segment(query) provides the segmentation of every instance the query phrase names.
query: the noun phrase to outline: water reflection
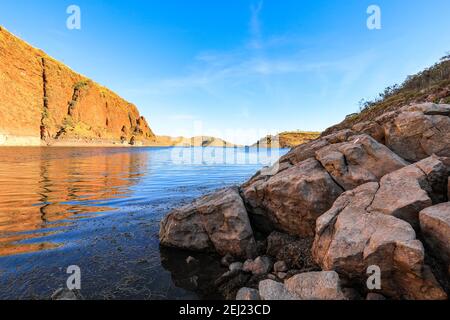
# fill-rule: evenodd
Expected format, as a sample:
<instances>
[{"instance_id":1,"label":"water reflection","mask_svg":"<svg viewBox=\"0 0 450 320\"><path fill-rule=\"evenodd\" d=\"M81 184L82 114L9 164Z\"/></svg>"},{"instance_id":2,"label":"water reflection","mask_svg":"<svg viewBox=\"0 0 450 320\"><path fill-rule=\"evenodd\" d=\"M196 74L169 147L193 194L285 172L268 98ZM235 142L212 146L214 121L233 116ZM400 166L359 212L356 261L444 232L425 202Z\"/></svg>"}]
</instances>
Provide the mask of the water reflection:
<instances>
[{"instance_id":1,"label":"water reflection","mask_svg":"<svg viewBox=\"0 0 450 320\"><path fill-rule=\"evenodd\" d=\"M11 255L49 249L61 245L53 243L19 243L23 241L44 236L71 225L78 217L86 215L93 215L116 210L113 206L106 204L111 200L125 197L131 193L130 187L138 183L145 174L148 164L147 153L138 151L132 152L128 149L84 149L62 148L58 149L38 148L1 148L0 159L0 256Z\"/></svg>"}]
</instances>

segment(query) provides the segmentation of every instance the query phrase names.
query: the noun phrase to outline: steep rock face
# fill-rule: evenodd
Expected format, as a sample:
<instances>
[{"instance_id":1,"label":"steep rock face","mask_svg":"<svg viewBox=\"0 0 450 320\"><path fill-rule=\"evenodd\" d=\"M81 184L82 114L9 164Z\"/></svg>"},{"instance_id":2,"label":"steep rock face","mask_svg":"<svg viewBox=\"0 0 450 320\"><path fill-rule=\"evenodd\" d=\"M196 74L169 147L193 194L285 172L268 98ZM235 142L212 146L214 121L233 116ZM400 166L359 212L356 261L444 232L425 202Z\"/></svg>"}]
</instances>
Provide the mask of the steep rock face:
<instances>
[{"instance_id":1,"label":"steep rock face","mask_svg":"<svg viewBox=\"0 0 450 320\"><path fill-rule=\"evenodd\" d=\"M425 253L422 243L416 239L416 233L410 224L391 215L368 211L380 187L379 183L374 182L365 184L353 190L345 192L334 204L332 208L317 220L316 234L313 249L313 255L317 263L325 270L334 270L364 287L367 277L366 272L370 266L376 266L380 268L382 278L380 292L387 296L395 298L420 299L445 299L446 295L424 262Z\"/></svg>"},{"instance_id":2,"label":"steep rock face","mask_svg":"<svg viewBox=\"0 0 450 320\"><path fill-rule=\"evenodd\" d=\"M48 143L55 140L76 139L103 140L113 142L125 141L129 143L132 137L139 141L144 141L154 136L145 119L140 116L136 107L107 89L76 73L39 50L34 48L1 28L0 33L0 145L21 145L26 144L41 145L41 139ZM127 131L124 136L124 127Z\"/></svg>"},{"instance_id":3,"label":"steep rock face","mask_svg":"<svg viewBox=\"0 0 450 320\"><path fill-rule=\"evenodd\" d=\"M12 145L16 143L22 143L25 145L36 145L40 144L40 130L43 101L43 79L42 62L38 56L39 52L31 47L25 45L18 39L0 27L0 141L0 145Z\"/></svg>"},{"instance_id":4,"label":"steep rock face","mask_svg":"<svg viewBox=\"0 0 450 320\"><path fill-rule=\"evenodd\" d=\"M160 240L162 245L187 249L197 251L215 251L222 255L230 254L237 257L247 257L252 258L256 253L256 244L245 207L237 188L228 188L202 198L189 205L172 211L161 223L160 234Z\"/></svg>"}]
</instances>

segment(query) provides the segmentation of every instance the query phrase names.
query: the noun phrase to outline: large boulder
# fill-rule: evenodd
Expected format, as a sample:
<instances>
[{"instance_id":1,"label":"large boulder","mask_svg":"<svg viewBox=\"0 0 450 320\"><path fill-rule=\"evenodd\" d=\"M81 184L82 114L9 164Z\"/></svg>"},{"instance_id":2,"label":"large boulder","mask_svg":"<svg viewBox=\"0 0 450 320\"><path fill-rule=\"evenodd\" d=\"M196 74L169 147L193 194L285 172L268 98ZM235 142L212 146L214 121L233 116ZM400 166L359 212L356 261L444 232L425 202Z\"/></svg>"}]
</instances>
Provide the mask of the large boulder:
<instances>
[{"instance_id":1,"label":"large boulder","mask_svg":"<svg viewBox=\"0 0 450 320\"><path fill-rule=\"evenodd\" d=\"M437 203L444 201L446 197L447 169L439 157L432 156L414 164L391 173L383 177L380 182L380 187L367 211L391 215L409 222L412 226L418 229L419 223L418 215L421 210Z\"/></svg>"},{"instance_id":2,"label":"large boulder","mask_svg":"<svg viewBox=\"0 0 450 320\"><path fill-rule=\"evenodd\" d=\"M450 202L440 204L425 209L420 212L420 224L423 236L430 248L434 251L435 255L441 259L446 263L449 274L450 276Z\"/></svg>"},{"instance_id":3,"label":"large boulder","mask_svg":"<svg viewBox=\"0 0 450 320\"><path fill-rule=\"evenodd\" d=\"M334 201L344 190L334 181L328 173L317 160L311 158L290 167L267 179L262 179L242 185L241 192L254 221L256 226L266 229L277 229L297 236L313 236L315 221L320 215L330 208Z\"/></svg>"},{"instance_id":4,"label":"large boulder","mask_svg":"<svg viewBox=\"0 0 450 320\"><path fill-rule=\"evenodd\" d=\"M264 280L259 283L259 290L262 300L346 300L345 296L341 289L339 275L333 271L329 271L327 272L316 272L302 273L294 276L282 283L271 280Z\"/></svg>"},{"instance_id":5,"label":"large boulder","mask_svg":"<svg viewBox=\"0 0 450 320\"><path fill-rule=\"evenodd\" d=\"M173 211L161 222L160 230L159 234L161 245L197 251L215 251L222 255L230 254L237 257L253 257L256 253L256 245L245 206L240 196L237 188L227 188L210 195L203 197L188 205Z\"/></svg>"},{"instance_id":6,"label":"large boulder","mask_svg":"<svg viewBox=\"0 0 450 320\"><path fill-rule=\"evenodd\" d=\"M390 121L386 121L386 117L378 118L377 122L382 124L385 132L385 140L388 147L403 158L411 162L415 162L423 159L433 154L441 156L450 156L450 105L440 104L426 103L403 107Z\"/></svg>"},{"instance_id":7,"label":"large boulder","mask_svg":"<svg viewBox=\"0 0 450 320\"><path fill-rule=\"evenodd\" d=\"M332 208L317 220L316 235L313 247L313 255L317 263L325 270L335 270L341 275L364 288L367 280L367 271L370 266L377 266L381 269L382 286L379 292L391 298L423 299L445 299L446 295L424 262L425 253L421 242L416 239L416 233L410 224L391 215L367 211L380 188L379 183L371 182L346 192L337 199Z\"/></svg>"},{"instance_id":8,"label":"large boulder","mask_svg":"<svg viewBox=\"0 0 450 320\"><path fill-rule=\"evenodd\" d=\"M385 175L396 170L408 165L409 164L386 147L369 136L365 135L356 135L349 138L347 142L332 144L317 151L316 158L330 174L339 185L346 190L350 190L364 183L378 181Z\"/></svg>"},{"instance_id":9,"label":"large boulder","mask_svg":"<svg viewBox=\"0 0 450 320\"><path fill-rule=\"evenodd\" d=\"M273 300L279 301L296 300L300 300L300 298L287 290L283 283L277 282L273 280L268 279L260 282L259 285L259 292L261 299L266 301Z\"/></svg>"}]
</instances>

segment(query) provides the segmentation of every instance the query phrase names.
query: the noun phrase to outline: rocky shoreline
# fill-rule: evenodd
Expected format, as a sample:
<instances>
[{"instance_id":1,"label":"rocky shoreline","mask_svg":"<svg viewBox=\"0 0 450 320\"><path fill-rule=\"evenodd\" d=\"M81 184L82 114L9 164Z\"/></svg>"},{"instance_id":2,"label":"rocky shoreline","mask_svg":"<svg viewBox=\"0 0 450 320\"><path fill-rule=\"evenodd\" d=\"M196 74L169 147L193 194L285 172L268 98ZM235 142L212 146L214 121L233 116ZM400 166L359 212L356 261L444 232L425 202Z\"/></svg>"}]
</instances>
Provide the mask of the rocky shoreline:
<instances>
[{"instance_id":1,"label":"rocky shoreline","mask_svg":"<svg viewBox=\"0 0 450 320\"><path fill-rule=\"evenodd\" d=\"M357 124L352 128L339 131L295 148L270 168L265 168L241 186L225 189L197 200L191 204L173 211L161 222L160 241L162 246L201 252L216 253L223 257L221 263L230 269L216 280L215 285L226 299L251 300L271 300L424 299L439 300L448 298L450 269L450 105L426 103L407 106L384 114L373 121ZM379 271L380 283L373 288L367 285L372 271Z\"/></svg>"}]
</instances>

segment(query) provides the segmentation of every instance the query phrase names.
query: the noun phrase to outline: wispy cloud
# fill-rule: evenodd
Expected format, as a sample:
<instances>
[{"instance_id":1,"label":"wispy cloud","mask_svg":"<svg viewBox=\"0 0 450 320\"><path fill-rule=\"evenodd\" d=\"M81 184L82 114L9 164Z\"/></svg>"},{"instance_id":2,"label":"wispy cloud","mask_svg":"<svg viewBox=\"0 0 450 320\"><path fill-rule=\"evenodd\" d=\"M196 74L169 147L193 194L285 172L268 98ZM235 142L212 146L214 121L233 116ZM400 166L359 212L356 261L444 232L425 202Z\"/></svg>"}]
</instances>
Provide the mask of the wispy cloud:
<instances>
[{"instance_id":1,"label":"wispy cloud","mask_svg":"<svg viewBox=\"0 0 450 320\"><path fill-rule=\"evenodd\" d=\"M242 84L259 82L266 90L270 91L270 80L272 76L303 74L307 73L323 80L325 89L330 82L330 74L339 74L342 81L340 91L345 91L353 82L357 81L362 74L374 59L373 55L369 52L357 53L349 57L332 57L328 60L317 58L309 52L305 45L306 41L295 34L291 34L263 36L261 14L263 10L264 3L261 1L249 7L248 38L241 46L224 51L201 51L193 59L192 64L186 69L186 73L169 78L156 80L140 88L129 90L133 93L151 95L170 95L199 90L212 95L223 88L238 87L244 91Z\"/></svg>"},{"instance_id":2,"label":"wispy cloud","mask_svg":"<svg viewBox=\"0 0 450 320\"><path fill-rule=\"evenodd\" d=\"M263 1L260 1L258 4L254 4L250 6L251 16L249 26L251 38L250 43L250 47L257 49L261 48L262 33L261 26L260 14L263 8Z\"/></svg>"}]
</instances>

